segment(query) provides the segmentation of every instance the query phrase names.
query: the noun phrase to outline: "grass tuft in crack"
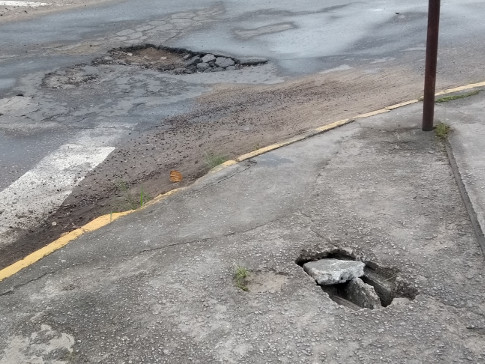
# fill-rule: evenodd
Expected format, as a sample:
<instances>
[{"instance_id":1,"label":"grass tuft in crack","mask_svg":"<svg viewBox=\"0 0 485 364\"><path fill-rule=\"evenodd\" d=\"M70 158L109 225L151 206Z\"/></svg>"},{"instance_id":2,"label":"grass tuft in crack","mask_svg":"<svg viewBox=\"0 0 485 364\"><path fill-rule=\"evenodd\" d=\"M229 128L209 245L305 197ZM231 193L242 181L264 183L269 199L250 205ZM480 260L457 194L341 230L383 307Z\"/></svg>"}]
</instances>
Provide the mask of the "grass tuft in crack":
<instances>
[{"instance_id":1,"label":"grass tuft in crack","mask_svg":"<svg viewBox=\"0 0 485 364\"><path fill-rule=\"evenodd\" d=\"M437 103L443 103L460 99L465 98L479 94L480 90L476 90L474 91L462 94L446 96L439 98L434 101Z\"/></svg>"},{"instance_id":2,"label":"grass tuft in crack","mask_svg":"<svg viewBox=\"0 0 485 364\"><path fill-rule=\"evenodd\" d=\"M235 286L240 289L244 291L248 291L247 282L247 278L249 274L249 272L246 268L241 266L237 266L235 270L234 275L233 277Z\"/></svg>"},{"instance_id":3,"label":"grass tuft in crack","mask_svg":"<svg viewBox=\"0 0 485 364\"><path fill-rule=\"evenodd\" d=\"M448 137L449 133L451 129L449 125L442 123L438 123L435 128L435 132L437 137L443 140L446 140Z\"/></svg>"},{"instance_id":4,"label":"grass tuft in crack","mask_svg":"<svg viewBox=\"0 0 485 364\"><path fill-rule=\"evenodd\" d=\"M213 152L209 152L205 154L205 162L207 166L211 169L227 161L227 157L222 155L217 154Z\"/></svg>"}]
</instances>

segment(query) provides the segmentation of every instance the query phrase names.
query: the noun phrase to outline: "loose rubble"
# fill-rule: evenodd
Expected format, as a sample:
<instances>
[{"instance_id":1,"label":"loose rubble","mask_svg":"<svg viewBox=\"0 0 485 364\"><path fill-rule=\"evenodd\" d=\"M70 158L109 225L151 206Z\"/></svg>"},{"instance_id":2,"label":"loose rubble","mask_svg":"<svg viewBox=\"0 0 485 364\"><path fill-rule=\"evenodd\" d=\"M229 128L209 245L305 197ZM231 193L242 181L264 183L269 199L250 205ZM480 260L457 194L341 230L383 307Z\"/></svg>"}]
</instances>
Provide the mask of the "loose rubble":
<instances>
[{"instance_id":1,"label":"loose rubble","mask_svg":"<svg viewBox=\"0 0 485 364\"><path fill-rule=\"evenodd\" d=\"M194 52L186 49L172 48L147 44L149 45L134 46L126 48L118 48L111 50L107 56L101 57L96 59L91 63L94 65L111 64L128 65L136 65L145 68L156 69L160 71L175 74L185 74L230 71L236 70L246 67L256 66L264 64L268 62L266 58L248 57L240 59L220 54L200 52Z\"/></svg>"},{"instance_id":2,"label":"loose rubble","mask_svg":"<svg viewBox=\"0 0 485 364\"><path fill-rule=\"evenodd\" d=\"M301 256L297 261L303 268L329 296L335 302L348 308L356 310L364 308L371 309L376 309L389 306L397 298L405 298L408 302L416 297L417 291L398 276L398 270L394 268L383 268L372 262L365 263L352 256L339 251L340 255L336 257L320 258L328 254L317 254L318 260L300 261Z\"/></svg>"},{"instance_id":3,"label":"loose rubble","mask_svg":"<svg viewBox=\"0 0 485 364\"><path fill-rule=\"evenodd\" d=\"M350 301L358 304L358 306L365 308L373 309L382 307L380 299L376 292L372 286L363 282L361 278L353 278L345 288L348 299Z\"/></svg>"}]
</instances>

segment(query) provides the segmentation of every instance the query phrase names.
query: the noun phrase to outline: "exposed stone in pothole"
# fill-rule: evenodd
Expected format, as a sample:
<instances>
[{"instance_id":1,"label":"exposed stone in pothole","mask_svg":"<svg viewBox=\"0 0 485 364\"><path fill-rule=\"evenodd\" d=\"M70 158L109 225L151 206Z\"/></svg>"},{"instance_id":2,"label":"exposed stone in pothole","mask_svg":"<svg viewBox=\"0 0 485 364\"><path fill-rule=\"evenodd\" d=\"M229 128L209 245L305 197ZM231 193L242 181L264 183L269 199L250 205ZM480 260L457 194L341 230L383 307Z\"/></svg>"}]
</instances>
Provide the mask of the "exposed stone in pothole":
<instances>
[{"instance_id":1,"label":"exposed stone in pothole","mask_svg":"<svg viewBox=\"0 0 485 364\"><path fill-rule=\"evenodd\" d=\"M342 283L346 282L364 275L364 271L365 263L358 261L343 260L335 259L324 259L320 260L307 262L303 266L305 272L315 279L318 284L323 286Z\"/></svg>"},{"instance_id":2,"label":"exposed stone in pothole","mask_svg":"<svg viewBox=\"0 0 485 364\"><path fill-rule=\"evenodd\" d=\"M375 309L389 306L396 298L400 304L404 300L413 300L418 294L417 290L401 278L397 268L382 267L374 262L360 260L353 254L351 250L334 248L326 251L315 253L303 252L296 261L322 288L332 300L344 306L354 309L368 308Z\"/></svg>"},{"instance_id":3,"label":"exposed stone in pothole","mask_svg":"<svg viewBox=\"0 0 485 364\"><path fill-rule=\"evenodd\" d=\"M134 65L144 68L153 69L174 74L183 74L217 72L235 70L245 67L261 65L267 63L267 59L254 57L240 58L236 58L224 55L214 53L196 52L185 49L175 48L147 44L121 48L111 49L106 56L94 59L92 63L94 66L103 64Z\"/></svg>"}]
</instances>

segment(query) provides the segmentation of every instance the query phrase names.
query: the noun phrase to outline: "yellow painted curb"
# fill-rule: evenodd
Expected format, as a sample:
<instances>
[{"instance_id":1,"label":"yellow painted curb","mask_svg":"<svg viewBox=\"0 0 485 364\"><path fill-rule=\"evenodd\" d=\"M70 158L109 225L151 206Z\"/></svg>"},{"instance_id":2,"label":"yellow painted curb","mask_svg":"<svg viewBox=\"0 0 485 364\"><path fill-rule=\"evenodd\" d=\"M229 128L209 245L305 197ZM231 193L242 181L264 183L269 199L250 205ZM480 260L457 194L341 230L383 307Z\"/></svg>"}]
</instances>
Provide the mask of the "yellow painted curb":
<instances>
[{"instance_id":1,"label":"yellow painted curb","mask_svg":"<svg viewBox=\"0 0 485 364\"><path fill-rule=\"evenodd\" d=\"M389 112L390 111L386 108L382 108L384 109L381 109L371 112L357 115L355 118L355 119L359 119L366 118L378 115Z\"/></svg>"},{"instance_id":2,"label":"yellow painted curb","mask_svg":"<svg viewBox=\"0 0 485 364\"><path fill-rule=\"evenodd\" d=\"M0 281L4 280L48 255L65 246L70 242L87 232L96 230L123 216L127 215L152 205L176 193L186 189L185 187L169 191L156 197L142 206L140 209L100 216L82 227L68 233L46 246L32 253L23 259L1 270L0 271ZM398 108L417 103L422 100L414 99L386 107L372 112L360 114L353 118L343 119L308 131L304 133L281 142L270 145L242 155L232 160L227 161L209 171L209 173L214 173L222 170L237 163L294 143L353 122L357 119L361 119L385 113ZM485 80L484 82L474 83L454 88L446 89L435 94L437 96L468 90L480 87L485 87Z\"/></svg>"},{"instance_id":3,"label":"yellow painted curb","mask_svg":"<svg viewBox=\"0 0 485 364\"><path fill-rule=\"evenodd\" d=\"M163 194L157 196L143 205L143 206L136 210L132 210L135 211L136 211L144 209L172 195L176 193L186 189L185 187L180 187L182 188L177 188L169 191Z\"/></svg>"},{"instance_id":4,"label":"yellow painted curb","mask_svg":"<svg viewBox=\"0 0 485 364\"><path fill-rule=\"evenodd\" d=\"M412 100L411 100L396 104L386 107L386 109L390 111L392 110L406 106L417 103L421 100L417 99L414 99Z\"/></svg>"},{"instance_id":5,"label":"yellow painted curb","mask_svg":"<svg viewBox=\"0 0 485 364\"><path fill-rule=\"evenodd\" d=\"M215 173L228 167L233 165L237 164L237 161L235 160L229 160L211 169L208 173L210 174Z\"/></svg>"},{"instance_id":6,"label":"yellow painted curb","mask_svg":"<svg viewBox=\"0 0 485 364\"><path fill-rule=\"evenodd\" d=\"M121 217L131 213L135 210L132 210L123 212L100 216L82 227L72 231L62 236L58 239L44 247L30 254L23 259L1 270L0 271L0 281L1 281L9 277L38 261L44 257L58 250L66 245L71 241L77 238L87 232L93 231L98 229Z\"/></svg>"},{"instance_id":7,"label":"yellow painted curb","mask_svg":"<svg viewBox=\"0 0 485 364\"><path fill-rule=\"evenodd\" d=\"M99 229L122 217L147 207L166 198L186 188L178 188L158 196L146 203L139 209L104 215L96 218L82 227L65 234L56 240L42 248L35 251L24 258L0 270L0 282L5 279L15 274L21 270L31 265L45 257L67 245L69 243L85 233L94 231Z\"/></svg>"},{"instance_id":8,"label":"yellow painted curb","mask_svg":"<svg viewBox=\"0 0 485 364\"><path fill-rule=\"evenodd\" d=\"M440 92L436 93L435 96L439 96L457 92L464 91L480 87L485 87L485 81L483 82L475 83L462 86L454 88L450 88Z\"/></svg>"},{"instance_id":9,"label":"yellow painted curb","mask_svg":"<svg viewBox=\"0 0 485 364\"><path fill-rule=\"evenodd\" d=\"M341 126L345 125L354 121L354 119L344 119L337 121L314 129L314 130L319 133L327 131Z\"/></svg>"},{"instance_id":10,"label":"yellow painted curb","mask_svg":"<svg viewBox=\"0 0 485 364\"><path fill-rule=\"evenodd\" d=\"M256 150L242 155L236 158L236 162L240 162L268 152L279 148L285 144L283 143L277 143L270 145Z\"/></svg>"}]
</instances>

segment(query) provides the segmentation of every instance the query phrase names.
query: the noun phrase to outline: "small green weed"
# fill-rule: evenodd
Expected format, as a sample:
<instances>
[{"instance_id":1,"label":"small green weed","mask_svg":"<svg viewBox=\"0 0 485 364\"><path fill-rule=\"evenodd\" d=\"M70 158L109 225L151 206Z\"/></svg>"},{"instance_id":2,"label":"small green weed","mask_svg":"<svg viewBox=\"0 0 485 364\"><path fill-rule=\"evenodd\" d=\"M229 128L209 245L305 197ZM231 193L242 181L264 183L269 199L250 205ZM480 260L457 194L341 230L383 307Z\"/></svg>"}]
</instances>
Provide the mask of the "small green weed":
<instances>
[{"instance_id":1,"label":"small green weed","mask_svg":"<svg viewBox=\"0 0 485 364\"><path fill-rule=\"evenodd\" d=\"M222 155L217 154L213 152L207 152L205 156L205 162L207 166L211 169L227 161L227 157Z\"/></svg>"},{"instance_id":2,"label":"small green weed","mask_svg":"<svg viewBox=\"0 0 485 364\"><path fill-rule=\"evenodd\" d=\"M133 193L130 189L128 185L125 181L118 181L115 185L118 190L122 193L124 201L121 206L119 206L120 211L130 210L134 210L141 207L149 201L152 198L144 192L143 186L140 187L140 193Z\"/></svg>"},{"instance_id":3,"label":"small green weed","mask_svg":"<svg viewBox=\"0 0 485 364\"><path fill-rule=\"evenodd\" d=\"M249 272L246 268L241 266L237 266L233 277L235 286L240 289L244 291L248 291L247 282L247 278L249 274Z\"/></svg>"},{"instance_id":4,"label":"small green weed","mask_svg":"<svg viewBox=\"0 0 485 364\"><path fill-rule=\"evenodd\" d=\"M447 124L442 123L438 123L435 128L435 132L437 137L443 140L446 140L448 137L449 133L451 129Z\"/></svg>"},{"instance_id":5,"label":"small green weed","mask_svg":"<svg viewBox=\"0 0 485 364\"><path fill-rule=\"evenodd\" d=\"M462 94L446 96L439 98L434 101L437 103L443 103L460 99L465 98L479 94L480 90L476 90L474 91Z\"/></svg>"},{"instance_id":6,"label":"small green weed","mask_svg":"<svg viewBox=\"0 0 485 364\"><path fill-rule=\"evenodd\" d=\"M144 196L146 201L146 196L144 194L143 186L141 186L140 191L140 207L142 207L144 203Z\"/></svg>"}]
</instances>

